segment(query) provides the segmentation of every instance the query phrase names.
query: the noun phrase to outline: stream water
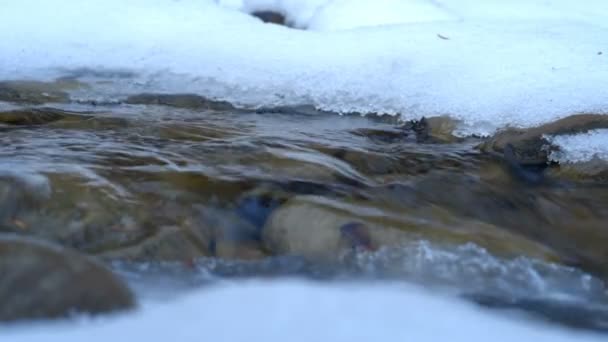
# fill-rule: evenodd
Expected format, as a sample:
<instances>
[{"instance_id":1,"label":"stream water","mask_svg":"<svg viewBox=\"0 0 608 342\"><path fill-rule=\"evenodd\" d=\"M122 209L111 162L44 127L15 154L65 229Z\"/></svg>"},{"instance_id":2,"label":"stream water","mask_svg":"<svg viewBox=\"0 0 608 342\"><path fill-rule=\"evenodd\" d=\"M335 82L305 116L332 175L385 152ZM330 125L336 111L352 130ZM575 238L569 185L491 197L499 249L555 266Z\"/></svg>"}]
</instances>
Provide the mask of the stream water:
<instances>
[{"instance_id":1,"label":"stream water","mask_svg":"<svg viewBox=\"0 0 608 342\"><path fill-rule=\"evenodd\" d=\"M54 241L102 259L131 284L142 302L168 299L206 285L250 279L302 278L325 282L345 281L359 283L397 282L412 283L468 300L485 307L525 312L536 318L571 327L608 331L608 296L604 281L608 277L605 222L608 217L608 186L602 181L563 179L557 166L520 170L503 158L478 151L482 138L469 137L442 143L426 139L418 125L399 122L389 117L328 114L303 107L244 110L195 97L146 95L139 101L105 103L59 103L52 106L6 105L0 116L0 231Z\"/></svg>"}]
</instances>

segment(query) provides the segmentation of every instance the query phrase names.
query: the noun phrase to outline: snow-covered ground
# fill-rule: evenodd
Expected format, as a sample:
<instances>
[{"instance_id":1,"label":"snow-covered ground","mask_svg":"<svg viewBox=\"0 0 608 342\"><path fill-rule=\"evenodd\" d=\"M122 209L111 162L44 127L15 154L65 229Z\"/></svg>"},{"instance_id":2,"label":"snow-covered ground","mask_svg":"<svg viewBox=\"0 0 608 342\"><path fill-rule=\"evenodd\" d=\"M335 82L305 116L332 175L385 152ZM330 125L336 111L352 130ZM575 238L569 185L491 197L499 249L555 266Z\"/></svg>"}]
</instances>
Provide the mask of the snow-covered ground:
<instances>
[{"instance_id":1,"label":"snow-covered ground","mask_svg":"<svg viewBox=\"0 0 608 342\"><path fill-rule=\"evenodd\" d=\"M150 304L133 314L94 320L12 328L0 331L3 340L14 342L129 341L178 341L182 342L208 340L217 341L443 341L534 341L538 342L585 341L605 341L605 336L564 330L526 321L526 317L517 316L505 317L450 298L433 295L418 287L392 284L371 286L337 284L326 285L296 281L258 282L198 290L173 302Z\"/></svg>"},{"instance_id":2,"label":"snow-covered ground","mask_svg":"<svg viewBox=\"0 0 608 342\"><path fill-rule=\"evenodd\" d=\"M22 0L4 2L0 14L0 79L30 78L43 79L66 74L66 70L81 68L132 71L138 74L133 78L115 77L112 85L105 85L105 95L117 96L140 91L193 92L253 106L280 104L313 104L321 108L346 111L400 113L407 119L424 115L447 114L463 119L468 132L489 133L497 127L508 125L534 125L579 112L606 112L608 108L606 81L608 77L608 8L602 0L573 1L487 0L483 1L461 0L308 0L243 1L233 0L134 0L128 1ZM262 22L240 11L265 8L282 10L294 22L311 30L295 30Z\"/></svg>"}]
</instances>

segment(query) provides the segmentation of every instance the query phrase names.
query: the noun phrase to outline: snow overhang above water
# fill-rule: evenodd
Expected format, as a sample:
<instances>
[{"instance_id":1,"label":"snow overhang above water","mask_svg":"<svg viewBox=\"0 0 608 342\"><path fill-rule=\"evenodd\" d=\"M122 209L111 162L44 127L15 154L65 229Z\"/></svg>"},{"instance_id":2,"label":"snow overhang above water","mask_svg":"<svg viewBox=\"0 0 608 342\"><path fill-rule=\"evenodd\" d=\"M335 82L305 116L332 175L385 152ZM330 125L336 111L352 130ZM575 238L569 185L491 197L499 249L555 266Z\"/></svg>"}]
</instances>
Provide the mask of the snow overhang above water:
<instances>
[{"instance_id":1,"label":"snow overhang above water","mask_svg":"<svg viewBox=\"0 0 608 342\"><path fill-rule=\"evenodd\" d=\"M343 112L374 112L400 114L406 119L445 114L464 120L469 133L486 134L505 125L533 126L578 112L608 112L608 96L608 6L601 0L576 3L566 0L552 1L448 0L350 0L220 0L135 0L129 1L23 0L4 3L0 16L0 79L50 79L83 70L128 70L136 73L131 77L110 77L111 85L106 80L88 79L95 85L81 96L119 97L138 92L196 93L248 106L312 104L320 108ZM245 12L264 9L278 10L299 26L310 30L298 30L261 22Z\"/></svg>"},{"instance_id":2,"label":"snow overhang above water","mask_svg":"<svg viewBox=\"0 0 608 342\"><path fill-rule=\"evenodd\" d=\"M575 163L591 161L595 159L600 160L608 160L608 129L599 129L585 133L569 135L551 136L546 138L552 143L560 149L550 155L552 159L561 163Z\"/></svg>"}]
</instances>

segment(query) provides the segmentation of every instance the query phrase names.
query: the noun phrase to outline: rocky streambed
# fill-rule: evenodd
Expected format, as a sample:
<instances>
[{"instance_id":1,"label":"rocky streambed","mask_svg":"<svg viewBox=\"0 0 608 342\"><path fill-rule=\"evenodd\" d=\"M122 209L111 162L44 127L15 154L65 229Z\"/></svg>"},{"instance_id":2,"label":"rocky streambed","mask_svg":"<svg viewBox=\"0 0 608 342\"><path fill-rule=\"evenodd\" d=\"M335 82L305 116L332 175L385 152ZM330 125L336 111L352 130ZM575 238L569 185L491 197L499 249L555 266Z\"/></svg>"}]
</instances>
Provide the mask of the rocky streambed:
<instances>
[{"instance_id":1,"label":"rocky streambed","mask_svg":"<svg viewBox=\"0 0 608 342\"><path fill-rule=\"evenodd\" d=\"M485 306L522 310L540 318L576 327L608 331L608 224L608 166L602 161L560 164L551 160L551 153L559 152L547 137L608 128L608 116L590 113L571 116L546 125L528 129L508 128L488 137L454 136L458 122L444 116L402 122L391 116L328 113L303 106L246 109L192 94L139 93L111 101L74 98L70 92L88 87L70 78L52 82L0 81L0 275L1 320L60 317L79 312L96 313L131 307L152 283L166 281L199 287L226 278L300 276L323 280L347 279L354 281L398 280L446 289Z\"/></svg>"}]
</instances>

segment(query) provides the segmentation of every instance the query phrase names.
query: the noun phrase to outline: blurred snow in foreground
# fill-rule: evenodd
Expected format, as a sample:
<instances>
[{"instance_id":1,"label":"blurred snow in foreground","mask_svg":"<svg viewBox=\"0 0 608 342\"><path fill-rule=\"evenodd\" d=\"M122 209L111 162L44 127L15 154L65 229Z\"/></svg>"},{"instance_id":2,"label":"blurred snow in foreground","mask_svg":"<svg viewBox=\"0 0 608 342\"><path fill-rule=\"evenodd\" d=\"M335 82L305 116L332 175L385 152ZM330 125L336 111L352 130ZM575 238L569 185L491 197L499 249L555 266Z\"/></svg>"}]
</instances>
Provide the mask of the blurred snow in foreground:
<instances>
[{"instance_id":1,"label":"blurred snow in foreground","mask_svg":"<svg viewBox=\"0 0 608 342\"><path fill-rule=\"evenodd\" d=\"M169 303L144 303L143 308L134 314L74 322L34 325L1 330L3 340L14 342L124 341L199 341L203 340L222 341L391 341L533 341L537 342L586 341L606 341L604 336L578 333L527 321L525 317L505 317L456 300L433 295L420 288L394 284L381 286L334 284L326 285L296 281L262 282L258 281L199 290Z\"/></svg>"}]
</instances>

